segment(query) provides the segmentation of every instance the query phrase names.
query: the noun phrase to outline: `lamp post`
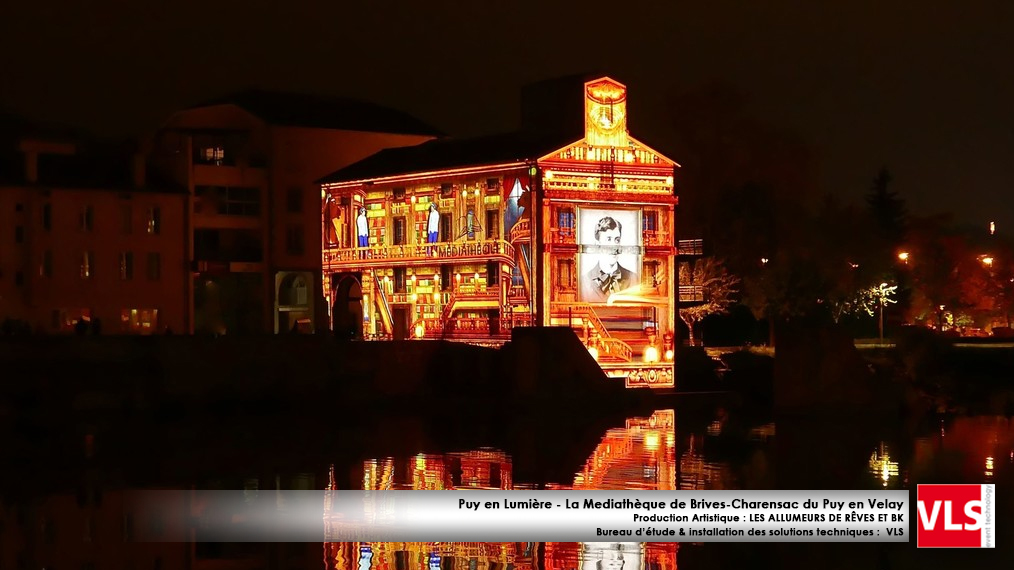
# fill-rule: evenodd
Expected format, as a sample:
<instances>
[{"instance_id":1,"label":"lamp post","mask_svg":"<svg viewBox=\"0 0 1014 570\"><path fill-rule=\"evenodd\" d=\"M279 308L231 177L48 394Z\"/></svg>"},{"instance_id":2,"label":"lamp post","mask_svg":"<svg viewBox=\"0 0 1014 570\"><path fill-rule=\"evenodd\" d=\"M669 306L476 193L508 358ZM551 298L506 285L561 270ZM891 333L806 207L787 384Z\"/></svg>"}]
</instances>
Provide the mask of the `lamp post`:
<instances>
[{"instance_id":1,"label":"lamp post","mask_svg":"<svg viewBox=\"0 0 1014 570\"><path fill-rule=\"evenodd\" d=\"M886 282L880 284L879 307L879 341L882 345L884 341L884 292L887 286Z\"/></svg>"}]
</instances>

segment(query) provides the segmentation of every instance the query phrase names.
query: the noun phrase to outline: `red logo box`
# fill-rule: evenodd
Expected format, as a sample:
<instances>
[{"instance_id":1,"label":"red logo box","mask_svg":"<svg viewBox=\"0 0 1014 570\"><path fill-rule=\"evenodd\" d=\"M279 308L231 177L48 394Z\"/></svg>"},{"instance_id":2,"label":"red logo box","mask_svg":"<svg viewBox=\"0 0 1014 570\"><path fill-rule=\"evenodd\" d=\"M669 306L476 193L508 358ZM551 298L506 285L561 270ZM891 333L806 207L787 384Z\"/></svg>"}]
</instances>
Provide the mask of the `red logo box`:
<instances>
[{"instance_id":1,"label":"red logo box","mask_svg":"<svg viewBox=\"0 0 1014 570\"><path fill-rule=\"evenodd\" d=\"M917 485L917 547L922 548L995 548L995 486L991 484L975 485L953 484Z\"/></svg>"}]
</instances>

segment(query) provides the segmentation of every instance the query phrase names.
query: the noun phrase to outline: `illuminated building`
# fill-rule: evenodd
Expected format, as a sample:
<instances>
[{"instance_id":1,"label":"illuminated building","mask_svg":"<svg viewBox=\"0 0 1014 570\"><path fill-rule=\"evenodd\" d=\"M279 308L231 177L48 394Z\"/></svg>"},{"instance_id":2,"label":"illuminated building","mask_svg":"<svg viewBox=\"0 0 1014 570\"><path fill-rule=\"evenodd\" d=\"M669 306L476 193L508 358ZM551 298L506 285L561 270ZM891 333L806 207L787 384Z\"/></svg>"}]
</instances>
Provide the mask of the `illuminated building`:
<instances>
[{"instance_id":1,"label":"illuminated building","mask_svg":"<svg viewBox=\"0 0 1014 570\"><path fill-rule=\"evenodd\" d=\"M584 82L582 91L572 90L573 101L583 101L583 133L543 130L465 140L444 139L413 146L385 150L322 178L323 278L333 331L343 337L371 339L448 339L498 347L510 339L512 328L526 326L571 326L610 377L625 379L628 386L673 386L672 344L677 297L674 175L677 164L629 135L627 127L627 87L607 77Z\"/></svg>"},{"instance_id":2,"label":"illuminated building","mask_svg":"<svg viewBox=\"0 0 1014 570\"><path fill-rule=\"evenodd\" d=\"M355 101L318 99L300 95L254 91L174 113L148 141L151 165L187 191L185 238L181 243L189 273L186 279L187 332L226 333L313 332L326 314L319 275L320 259L319 187L314 181L337 167L346 166L385 148L418 144L440 134L430 127L403 113Z\"/></svg>"},{"instance_id":3,"label":"illuminated building","mask_svg":"<svg viewBox=\"0 0 1014 570\"><path fill-rule=\"evenodd\" d=\"M0 148L0 227L5 232L0 242L0 322L11 318L34 332L71 333L79 322L104 334L148 334L183 328L183 222L185 197L181 189L150 177L139 149L97 144L47 133L38 135L30 126L26 131L9 133L8 148Z\"/></svg>"}]
</instances>

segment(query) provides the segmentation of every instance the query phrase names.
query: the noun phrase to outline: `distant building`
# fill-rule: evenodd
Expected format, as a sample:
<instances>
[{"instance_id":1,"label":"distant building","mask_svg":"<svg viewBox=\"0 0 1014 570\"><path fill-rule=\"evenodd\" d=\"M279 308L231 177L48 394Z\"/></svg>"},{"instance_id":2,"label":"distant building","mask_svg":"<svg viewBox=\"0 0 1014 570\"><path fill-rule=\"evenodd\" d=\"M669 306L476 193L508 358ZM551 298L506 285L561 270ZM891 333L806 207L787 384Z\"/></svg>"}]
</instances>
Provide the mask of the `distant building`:
<instances>
[{"instance_id":1,"label":"distant building","mask_svg":"<svg viewBox=\"0 0 1014 570\"><path fill-rule=\"evenodd\" d=\"M356 101L320 99L302 95L251 91L175 113L149 141L150 165L185 189L186 209L183 249L187 261L185 331L203 333L313 332L327 316L320 279L321 240L320 191L315 179L386 148L419 144L441 133L402 112Z\"/></svg>"},{"instance_id":2,"label":"distant building","mask_svg":"<svg viewBox=\"0 0 1014 570\"><path fill-rule=\"evenodd\" d=\"M494 346L504 344L515 326L572 326L608 374L633 386L673 386L673 350L678 292L674 178L676 163L631 136L627 128L627 88L608 77L576 78L525 92L524 131L466 140L442 139L410 147L387 149L321 179L325 194L323 276L333 330L341 336L371 339L440 338Z\"/></svg>"},{"instance_id":3,"label":"distant building","mask_svg":"<svg viewBox=\"0 0 1014 570\"><path fill-rule=\"evenodd\" d=\"M77 325L88 331L106 334L150 334L170 328L180 330L184 324L183 219L185 197L181 189L148 176L142 155L135 149L82 143L77 138L29 131L8 132L0 156L0 278L0 321L16 322L34 332L72 332Z\"/></svg>"}]
</instances>

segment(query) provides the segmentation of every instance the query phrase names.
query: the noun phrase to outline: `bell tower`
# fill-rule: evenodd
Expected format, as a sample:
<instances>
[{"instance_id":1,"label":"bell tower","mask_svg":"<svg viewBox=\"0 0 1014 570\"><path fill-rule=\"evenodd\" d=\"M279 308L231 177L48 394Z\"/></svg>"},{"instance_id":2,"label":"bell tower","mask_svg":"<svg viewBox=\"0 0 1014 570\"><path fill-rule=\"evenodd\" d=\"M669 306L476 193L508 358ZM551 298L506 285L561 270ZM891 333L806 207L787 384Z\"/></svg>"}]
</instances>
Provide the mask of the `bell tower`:
<instances>
[{"instance_id":1,"label":"bell tower","mask_svg":"<svg viewBox=\"0 0 1014 570\"><path fill-rule=\"evenodd\" d=\"M627 122L626 87L607 77L585 83L585 138L588 145L595 147L623 148L629 146Z\"/></svg>"}]
</instances>

